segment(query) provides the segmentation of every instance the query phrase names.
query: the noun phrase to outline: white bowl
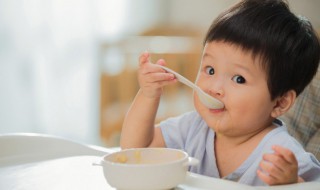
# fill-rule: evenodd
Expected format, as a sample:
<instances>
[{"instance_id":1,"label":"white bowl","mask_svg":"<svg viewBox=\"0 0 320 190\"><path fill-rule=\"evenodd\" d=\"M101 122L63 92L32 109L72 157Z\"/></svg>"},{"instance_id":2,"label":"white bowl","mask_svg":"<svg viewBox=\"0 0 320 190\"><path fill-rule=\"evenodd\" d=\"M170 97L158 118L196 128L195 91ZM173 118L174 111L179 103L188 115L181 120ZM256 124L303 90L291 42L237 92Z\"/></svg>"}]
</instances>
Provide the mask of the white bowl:
<instances>
[{"instance_id":1,"label":"white bowl","mask_svg":"<svg viewBox=\"0 0 320 190\"><path fill-rule=\"evenodd\" d=\"M165 148L137 148L135 149L128 149L106 155L103 158L100 162L95 164L102 166L104 175L109 185L118 189L142 190L163 189L171 189L184 181L188 170L188 166L198 164L198 160L194 158L189 157L187 153L181 150Z\"/></svg>"}]
</instances>

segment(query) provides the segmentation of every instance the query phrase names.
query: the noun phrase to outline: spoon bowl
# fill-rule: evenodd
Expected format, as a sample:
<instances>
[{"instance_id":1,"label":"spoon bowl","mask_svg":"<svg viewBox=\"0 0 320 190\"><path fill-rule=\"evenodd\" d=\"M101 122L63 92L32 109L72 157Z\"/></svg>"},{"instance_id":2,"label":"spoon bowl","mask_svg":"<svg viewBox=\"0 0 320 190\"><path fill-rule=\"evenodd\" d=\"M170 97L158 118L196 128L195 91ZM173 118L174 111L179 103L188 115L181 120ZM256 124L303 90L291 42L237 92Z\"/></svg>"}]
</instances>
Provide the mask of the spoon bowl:
<instances>
[{"instance_id":1,"label":"spoon bowl","mask_svg":"<svg viewBox=\"0 0 320 190\"><path fill-rule=\"evenodd\" d=\"M224 104L220 101L206 93L203 90L193 83L178 73L164 66L160 65L157 66L159 66L166 71L173 74L177 79L177 80L186 85L190 87L195 90L201 102L207 107L211 109L220 109L224 107Z\"/></svg>"}]
</instances>

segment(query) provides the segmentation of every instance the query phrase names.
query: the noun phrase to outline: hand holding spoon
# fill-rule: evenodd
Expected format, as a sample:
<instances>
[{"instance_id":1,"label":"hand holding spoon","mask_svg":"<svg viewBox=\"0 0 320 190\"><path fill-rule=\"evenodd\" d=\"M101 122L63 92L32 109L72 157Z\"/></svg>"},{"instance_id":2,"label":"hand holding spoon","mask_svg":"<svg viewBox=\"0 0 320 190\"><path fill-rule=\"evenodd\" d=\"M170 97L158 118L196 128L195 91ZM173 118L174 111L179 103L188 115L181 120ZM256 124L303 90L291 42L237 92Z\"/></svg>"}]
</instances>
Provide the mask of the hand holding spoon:
<instances>
[{"instance_id":1,"label":"hand holding spoon","mask_svg":"<svg viewBox=\"0 0 320 190\"><path fill-rule=\"evenodd\" d=\"M190 87L196 91L201 102L207 107L211 109L220 109L224 107L224 104L220 101L211 96L206 93L200 88L196 85L181 75L174 71L168 68L161 65L157 65L159 66L163 69L170 73L174 74L178 81Z\"/></svg>"}]
</instances>

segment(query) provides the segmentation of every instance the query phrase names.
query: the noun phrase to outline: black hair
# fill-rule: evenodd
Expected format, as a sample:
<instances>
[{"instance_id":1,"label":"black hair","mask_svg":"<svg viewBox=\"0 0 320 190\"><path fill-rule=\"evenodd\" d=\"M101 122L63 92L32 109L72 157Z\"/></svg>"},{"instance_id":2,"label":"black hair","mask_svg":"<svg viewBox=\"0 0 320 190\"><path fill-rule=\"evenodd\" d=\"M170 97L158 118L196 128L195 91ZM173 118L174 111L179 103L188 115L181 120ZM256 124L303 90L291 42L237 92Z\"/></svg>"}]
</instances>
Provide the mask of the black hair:
<instances>
[{"instance_id":1,"label":"black hair","mask_svg":"<svg viewBox=\"0 0 320 190\"><path fill-rule=\"evenodd\" d=\"M237 45L245 51L251 52L254 57L261 57L261 67L266 70L267 77L267 81L271 99L284 95L288 90L294 90L298 96L310 82L316 73L319 63L320 46L318 37L311 24L306 18L296 16L291 12L287 3L280 0L243 0L218 16L210 27L204 40L204 44L216 41L221 41Z\"/></svg>"}]
</instances>

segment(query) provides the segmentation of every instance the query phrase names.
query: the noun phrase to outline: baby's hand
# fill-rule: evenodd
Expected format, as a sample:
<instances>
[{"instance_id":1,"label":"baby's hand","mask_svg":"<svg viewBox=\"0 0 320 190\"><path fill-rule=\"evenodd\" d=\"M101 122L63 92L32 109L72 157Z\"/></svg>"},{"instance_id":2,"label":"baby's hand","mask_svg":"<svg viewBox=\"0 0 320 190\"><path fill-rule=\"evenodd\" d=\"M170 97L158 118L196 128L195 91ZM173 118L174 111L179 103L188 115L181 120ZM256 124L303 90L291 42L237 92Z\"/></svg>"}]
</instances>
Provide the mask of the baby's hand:
<instances>
[{"instance_id":1,"label":"baby's hand","mask_svg":"<svg viewBox=\"0 0 320 190\"><path fill-rule=\"evenodd\" d=\"M257 173L261 180L265 182L266 184L270 185L274 185L287 184L296 183L302 179L298 177L298 163L295 156L292 151L289 150L280 146L274 146L272 147L275 152L272 154L266 154L263 156L263 160L260 162L260 166L261 170L258 170Z\"/></svg>"},{"instance_id":2,"label":"baby's hand","mask_svg":"<svg viewBox=\"0 0 320 190\"><path fill-rule=\"evenodd\" d=\"M173 74L165 72L163 69L155 65L157 64L161 65L165 65L165 61L161 59L159 60L158 60L156 64L152 64L149 60L150 55L147 51L140 56L139 61L138 79L141 90L144 95L150 98L156 98L161 96L163 86L176 82L175 76Z\"/></svg>"}]
</instances>

